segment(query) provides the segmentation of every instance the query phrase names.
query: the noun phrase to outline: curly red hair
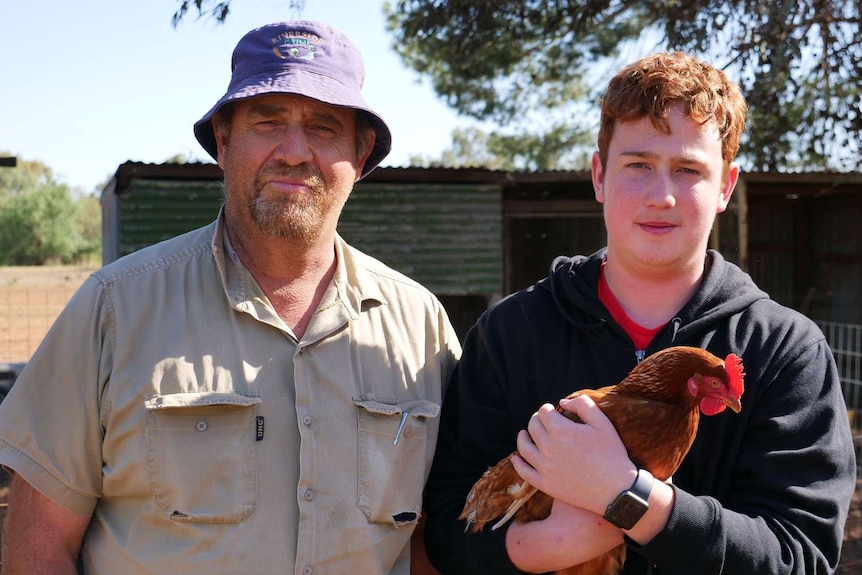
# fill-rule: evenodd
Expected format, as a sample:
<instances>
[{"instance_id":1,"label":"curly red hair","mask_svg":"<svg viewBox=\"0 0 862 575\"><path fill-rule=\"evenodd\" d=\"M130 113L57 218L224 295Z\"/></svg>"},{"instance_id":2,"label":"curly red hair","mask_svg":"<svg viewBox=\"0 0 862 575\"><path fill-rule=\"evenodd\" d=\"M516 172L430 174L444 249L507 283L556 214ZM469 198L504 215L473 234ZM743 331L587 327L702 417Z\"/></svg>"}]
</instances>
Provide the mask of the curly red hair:
<instances>
[{"instance_id":1,"label":"curly red hair","mask_svg":"<svg viewBox=\"0 0 862 575\"><path fill-rule=\"evenodd\" d=\"M598 138L599 155L603 168L606 164L608 149L617 123L638 120L648 116L656 129L669 134L668 112L679 105L687 115L700 125L715 121L722 143L722 156L725 173L738 152L740 138L745 126L747 105L737 84L729 80L723 71L684 53L673 52L652 54L624 68L610 81L605 95L601 101L601 120Z\"/></svg>"}]
</instances>

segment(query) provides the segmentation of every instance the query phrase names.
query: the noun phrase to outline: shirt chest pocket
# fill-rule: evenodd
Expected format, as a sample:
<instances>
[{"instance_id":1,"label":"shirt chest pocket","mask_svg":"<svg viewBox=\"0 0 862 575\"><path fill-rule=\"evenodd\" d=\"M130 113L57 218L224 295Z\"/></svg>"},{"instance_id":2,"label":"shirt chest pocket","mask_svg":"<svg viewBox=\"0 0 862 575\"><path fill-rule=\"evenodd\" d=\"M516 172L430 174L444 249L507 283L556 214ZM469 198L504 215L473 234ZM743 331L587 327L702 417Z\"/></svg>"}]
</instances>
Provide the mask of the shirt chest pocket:
<instances>
[{"instance_id":1,"label":"shirt chest pocket","mask_svg":"<svg viewBox=\"0 0 862 575\"><path fill-rule=\"evenodd\" d=\"M257 505L256 412L261 398L229 393L178 393L151 397L146 400L148 452L152 490L157 504L175 521L202 523L238 523L250 515Z\"/></svg>"},{"instance_id":2,"label":"shirt chest pocket","mask_svg":"<svg viewBox=\"0 0 862 575\"><path fill-rule=\"evenodd\" d=\"M437 427L431 424L439 414L440 408L438 404L424 400L390 403L373 400L353 399L358 413L358 464L358 504L368 519L373 522L394 525L415 523L421 514L422 496L427 469L428 444L437 440L431 430Z\"/></svg>"}]
</instances>

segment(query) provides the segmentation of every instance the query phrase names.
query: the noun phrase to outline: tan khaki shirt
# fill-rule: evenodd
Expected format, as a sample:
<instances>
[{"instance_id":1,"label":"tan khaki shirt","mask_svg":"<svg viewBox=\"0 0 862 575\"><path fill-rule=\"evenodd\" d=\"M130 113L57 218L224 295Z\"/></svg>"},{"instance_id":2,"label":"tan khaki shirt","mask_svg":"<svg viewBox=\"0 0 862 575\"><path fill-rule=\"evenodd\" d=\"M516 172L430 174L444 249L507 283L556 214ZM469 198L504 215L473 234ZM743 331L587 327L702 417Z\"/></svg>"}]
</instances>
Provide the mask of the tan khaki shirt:
<instances>
[{"instance_id":1,"label":"tan khaki shirt","mask_svg":"<svg viewBox=\"0 0 862 575\"><path fill-rule=\"evenodd\" d=\"M75 513L93 516L82 551L87 574L157 574L408 574L409 540L421 510L421 496L434 451L444 387L461 349L441 303L419 284L336 240L337 271L302 340L298 343L250 275L228 248L225 253L221 218L209 226L133 254L103 268L88 279L66 307L0 407L0 459L48 497Z\"/></svg>"}]
</instances>

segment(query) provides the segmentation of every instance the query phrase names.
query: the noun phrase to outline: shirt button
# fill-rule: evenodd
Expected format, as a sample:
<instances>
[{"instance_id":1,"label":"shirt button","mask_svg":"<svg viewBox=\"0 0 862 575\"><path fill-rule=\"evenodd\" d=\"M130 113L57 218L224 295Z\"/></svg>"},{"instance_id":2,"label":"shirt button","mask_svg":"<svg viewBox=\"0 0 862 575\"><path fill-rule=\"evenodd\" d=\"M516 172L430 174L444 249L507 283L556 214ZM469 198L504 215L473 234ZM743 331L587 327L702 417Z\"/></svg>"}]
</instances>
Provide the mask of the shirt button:
<instances>
[{"instance_id":1,"label":"shirt button","mask_svg":"<svg viewBox=\"0 0 862 575\"><path fill-rule=\"evenodd\" d=\"M302 575L312 575L313 571L313 568L309 566L305 566L301 571Z\"/></svg>"},{"instance_id":2,"label":"shirt button","mask_svg":"<svg viewBox=\"0 0 862 575\"><path fill-rule=\"evenodd\" d=\"M312 417L309 415L304 415L302 419L302 423L306 426L310 427L312 423Z\"/></svg>"},{"instance_id":3,"label":"shirt button","mask_svg":"<svg viewBox=\"0 0 862 575\"><path fill-rule=\"evenodd\" d=\"M207 427L207 423L204 421L199 421L196 425L196 429L201 432L206 431Z\"/></svg>"},{"instance_id":4,"label":"shirt button","mask_svg":"<svg viewBox=\"0 0 862 575\"><path fill-rule=\"evenodd\" d=\"M303 495L305 500L310 501L312 501L314 497L314 492L310 489L309 489L305 491Z\"/></svg>"}]
</instances>

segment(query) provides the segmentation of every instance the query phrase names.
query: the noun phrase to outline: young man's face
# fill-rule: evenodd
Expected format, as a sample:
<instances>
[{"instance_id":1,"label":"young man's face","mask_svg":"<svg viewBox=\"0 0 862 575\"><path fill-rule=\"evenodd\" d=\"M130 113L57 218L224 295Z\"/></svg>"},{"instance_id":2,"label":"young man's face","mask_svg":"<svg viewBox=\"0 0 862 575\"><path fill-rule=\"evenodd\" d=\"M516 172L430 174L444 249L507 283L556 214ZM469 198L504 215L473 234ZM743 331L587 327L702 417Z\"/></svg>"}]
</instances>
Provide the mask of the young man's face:
<instances>
[{"instance_id":1,"label":"young man's face","mask_svg":"<svg viewBox=\"0 0 862 575\"><path fill-rule=\"evenodd\" d=\"M677 108L669 114L670 135L656 129L648 118L618 124L615 128L607 154L606 166L602 166L597 152L592 161L593 181L597 200L604 205L604 216L608 233L608 265L625 266L631 273L644 274L668 273L672 275L696 266L702 268L709 236L716 214L725 211L738 176L738 169L734 164L724 176L721 144L718 131L713 123L702 126L693 121Z\"/></svg>"},{"instance_id":2,"label":"young man's face","mask_svg":"<svg viewBox=\"0 0 862 575\"><path fill-rule=\"evenodd\" d=\"M356 144L356 113L353 109L328 105L305 97L290 95L267 95L237 102L234 107L229 136L216 130L219 164L225 173L226 207L229 222L234 229L250 233L259 232L275 237L313 241L320 235L334 232L339 214L361 172L368 153L358 158Z\"/></svg>"}]
</instances>

